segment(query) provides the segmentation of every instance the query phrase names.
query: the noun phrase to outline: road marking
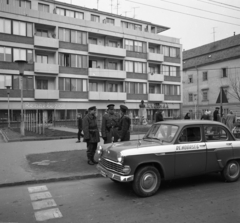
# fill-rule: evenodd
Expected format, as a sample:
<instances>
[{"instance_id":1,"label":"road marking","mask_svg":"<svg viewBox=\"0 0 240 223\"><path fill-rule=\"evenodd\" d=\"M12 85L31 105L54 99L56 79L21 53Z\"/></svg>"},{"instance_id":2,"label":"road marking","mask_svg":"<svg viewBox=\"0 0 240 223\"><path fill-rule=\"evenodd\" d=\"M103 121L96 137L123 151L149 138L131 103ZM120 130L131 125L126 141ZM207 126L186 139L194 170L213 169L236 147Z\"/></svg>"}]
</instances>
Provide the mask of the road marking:
<instances>
[{"instance_id":1,"label":"road marking","mask_svg":"<svg viewBox=\"0 0 240 223\"><path fill-rule=\"evenodd\" d=\"M35 212L35 217L37 221L44 221L50 219L57 218L61 218L62 216L62 215L58 208L53 208L55 209L51 209L40 211Z\"/></svg>"},{"instance_id":2,"label":"road marking","mask_svg":"<svg viewBox=\"0 0 240 223\"><path fill-rule=\"evenodd\" d=\"M45 200L44 200L32 202L33 209L36 210L47 208L57 206L54 200L52 199L47 199Z\"/></svg>"},{"instance_id":3,"label":"road marking","mask_svg":"<svg viewBox=\"0 0 240 223\"><path fill-rule=\"evenodd\" d=\"M53 196L49 193L51 192L46 191L48 192L43 192L30 194L30 197L32 201L40 200L43 199L50 198Z\"/></svg>"},{"instance_id":4,"label":"road marking","mask_svg":"<svg viewBox=\"0 0 240 223\"><path fill-rule=\"evenodd\" d=\"M46 186L44 184L44 186L30 187L28 187L29 194L30 193L31 193L43 191L47 191L48 190Z\"/></svg>"}]
</instances>

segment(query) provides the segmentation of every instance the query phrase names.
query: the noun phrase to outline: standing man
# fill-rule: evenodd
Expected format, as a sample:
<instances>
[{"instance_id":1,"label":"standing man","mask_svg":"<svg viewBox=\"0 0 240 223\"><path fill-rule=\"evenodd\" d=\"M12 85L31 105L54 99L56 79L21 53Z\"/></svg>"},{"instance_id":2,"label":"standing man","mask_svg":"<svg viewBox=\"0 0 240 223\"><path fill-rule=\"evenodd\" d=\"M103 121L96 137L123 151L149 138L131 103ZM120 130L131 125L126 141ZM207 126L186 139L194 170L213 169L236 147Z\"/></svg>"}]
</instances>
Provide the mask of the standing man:
<instances>
[{"instance_id":1,"label":"standing man","mask_svg":"<svg viewBox=\"0 0 240 223\"><path fill-rule=\"evenodd\" d=\"M230 112L227 114L226 119L226 124L230 131L232 132L233 128L234 128L234 124L236 120L236 118L231 109Z\"/></svg>"},{"instance_id":2,"label":"standing man","mask_svg":"<svg viewBox=\"0 0 240 223\"><path fill-rule=\"evenodd\" d=\"M159 122L160 121L164 121L163 117L164 113L164 111L160 110L156 113L156 120L154 121Z\"/></svg>"},{"instance_id":3,"label":"standing man","mask_svg":"<svg viewBox=\"0 0 240 223\"><path fill-rule=\"evenodd\" d=\"M216 107L214 112L213 115L213 120L216 121L220 121L219 108L220 107Z\"/></svg>"},{"instance_id":4,"label":"standing man","mask_svg":"<svg viewBox=\"0 0 240 223\"><path fill-rule=\"evenodd\" d=\"M81 141L80 139L82 135L83 138L82 129L82 117L81 113L78 113L77 118L78 132L78 141L76 143L82 142Z\"/></svg>"},{"instance_id":5,"label":"standing man","mask_svg":"<svg viewBox=\"0 0 240 223\"><path fill-rule=\"evenodd\" d=\"M118 132L119 140L122 141L129 141L130 139L130 134L131 120L126 114L126 113L128 109L126 106L122 105L120 105L120 117L121 115L119 122Z\"/></svg>"},{"instance_id":6,"label":"standing man","mask_svg":"<svg viewBox=\"0 0 240 223\"><path fill-rule=\"evenodd\" d=\"M116 105L112 104L110 104L106 107L108 107L108 111L106 115L105 113L102 120L102 127L101 129L102 137L104 140L104 144L111 143L113 137L113 142L117 142L118 141L117 132L118 122L119 118L117 114L115 113L114 106Z\"/></svg>"},{"instance_id":7,"label":"standing man","mask_svg":"<svg viewBox=\"0 0 240 223\"><path fill-rule=\"evenodd\" d=\"M98 163L94 161L94 155L97 148L97 145L100 140L99 133L97 125L96 112L96 106L95 106L88 108L88 114L84 117L83 122L84 141L87 143L87 152L88 164L91 165L97 164Z\"/></svg>"}]
</instances>

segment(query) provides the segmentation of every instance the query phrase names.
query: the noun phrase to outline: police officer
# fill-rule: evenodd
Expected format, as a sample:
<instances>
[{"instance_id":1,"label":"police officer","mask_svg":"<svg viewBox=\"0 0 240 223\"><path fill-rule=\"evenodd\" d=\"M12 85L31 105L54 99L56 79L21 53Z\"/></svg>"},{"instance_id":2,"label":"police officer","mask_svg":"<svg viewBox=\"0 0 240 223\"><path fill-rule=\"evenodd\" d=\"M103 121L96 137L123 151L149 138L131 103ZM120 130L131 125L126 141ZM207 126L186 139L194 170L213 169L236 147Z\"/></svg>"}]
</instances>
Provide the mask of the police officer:
<instances>
[{"instance_id":1,"label":"police officer","mask_svg":"<svg viewBox=\"0 0 240 223\"><path fill-rule=\"evenodd\" d=\"M130 139L130 132L131 120L126 114L126 113L128 109L125 105L120 105L120 116L121 116L119 120L118 134L120 142L121 141L129 141Z\"/></svg>"},{"instance_id":2,"label":"police officer","mask_svg":"<svg viewBox=\"0 0 240 223\"><path fill-rule=\"evenodd\" d=\"M102 137L104 140L104 144L111 143L113 137L113 141L116 142L118 141L117 131L119 116L115 113L114 106L116 105L112 104L110 104L106 107L108 107L108 112L105 114L104 115L102 121L102 127L101 129Z\"/></svg>"},{"instance_id":3,"label":"police officer","mask_svg":"<svg viewBox=\"0 0 240 223\"><path fill-rule=\"evenodd\" d=\"M83 123L84 140L87 144L87 152L88 164L91 165L97 164L98 163L94 161L94 155L97 148L97 145L100 140L99 133L97 125L96 112L96 106L95 106L88 108L88 114L84 116Z\"/></svg>"}]
</instances>

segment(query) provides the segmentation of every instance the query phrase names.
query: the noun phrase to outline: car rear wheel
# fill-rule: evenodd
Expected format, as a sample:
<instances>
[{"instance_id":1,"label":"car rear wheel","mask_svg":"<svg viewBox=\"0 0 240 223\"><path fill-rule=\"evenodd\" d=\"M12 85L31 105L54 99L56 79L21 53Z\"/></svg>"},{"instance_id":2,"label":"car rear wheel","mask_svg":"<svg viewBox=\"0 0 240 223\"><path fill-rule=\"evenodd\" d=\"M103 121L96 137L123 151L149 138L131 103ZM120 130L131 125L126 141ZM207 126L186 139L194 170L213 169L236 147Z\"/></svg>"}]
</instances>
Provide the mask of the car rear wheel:
<instances>
[{"instance_id":1,"label":"car rear wheel","mask_svg":"<svg viewBox=\"0 0 240 223\"><path fill-rule=\"evenodd\" d=\"M234 160L230 161L229 161L224 168L223 172L222 170L222 175L224 179L228 182L233 182L238 180L240 176L240 169L239 162L238 162Z\"/></svg>"},{"instance_id":2,"label":"car rear wheel","mask_svg":"<svg viewBox=\"0 0 240 223\"><path fill-rule=\"evenodd\" d=\"M154 195L158 190L160 186L161 181L161 177L159 172L155 167L151 166L146 166L141 168L136 172L133 183L133 189L136 194L141 197L148 197Z\"/></svg>"}]
</instances>

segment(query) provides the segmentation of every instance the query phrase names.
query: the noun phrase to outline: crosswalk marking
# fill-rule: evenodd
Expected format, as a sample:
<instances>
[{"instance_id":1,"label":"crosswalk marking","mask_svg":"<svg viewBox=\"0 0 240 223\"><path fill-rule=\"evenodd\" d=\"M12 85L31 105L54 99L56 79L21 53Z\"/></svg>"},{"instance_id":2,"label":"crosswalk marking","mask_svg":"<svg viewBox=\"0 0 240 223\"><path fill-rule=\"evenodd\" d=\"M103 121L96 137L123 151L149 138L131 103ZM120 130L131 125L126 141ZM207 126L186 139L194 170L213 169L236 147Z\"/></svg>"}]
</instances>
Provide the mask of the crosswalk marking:
<instances>
[{"instance_id":1,"label":"crosswalk marking","mask_svg":"<svg viewBox=\"0 0 240 223\"><path fill-rule=\"evenodd\" d=\"M55 218L60 218L63 216L58 208L53 208L44 210L40 210L41 209L43 209L57 206L57 205L54 200L55 199L48 199L53 197L52 196L45 185L41 186L31 187L28 187L29 194L30 192L30 197L32 201L32 205L34 210L39 210L35 212L35 217L37 221L43 221Z\"/></svg>"},{"instance_id":2,"label":"crosswalk marking","mask_svg":"<svg viewBox=\"0 0 240 223\"><path fill-rule=\"evenodd\" d=\"M55 218L61 218L62 216L62 215L58 208L53 208L55 209L51 209L39 211L35 212L35 217L37 221L43 221Z\"/></svg>"},{"instance_id":3,"label":"crosswalk marking","mask_svg":"<svg viewBox=\"0 0 240 223\"><path fill-rule=\"evenodd\" d=\"M50 193L51 192L39 192L41 193L36 193L30 194L30 197L32 201L41 200L42 199L51 198L52 197Z\"/></svg>"}]
</instances>

